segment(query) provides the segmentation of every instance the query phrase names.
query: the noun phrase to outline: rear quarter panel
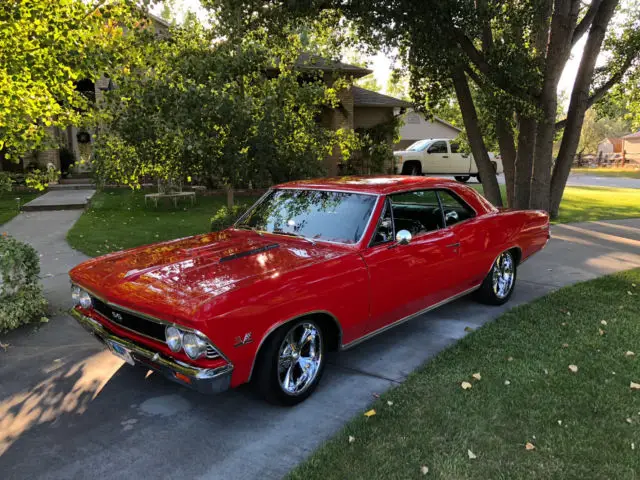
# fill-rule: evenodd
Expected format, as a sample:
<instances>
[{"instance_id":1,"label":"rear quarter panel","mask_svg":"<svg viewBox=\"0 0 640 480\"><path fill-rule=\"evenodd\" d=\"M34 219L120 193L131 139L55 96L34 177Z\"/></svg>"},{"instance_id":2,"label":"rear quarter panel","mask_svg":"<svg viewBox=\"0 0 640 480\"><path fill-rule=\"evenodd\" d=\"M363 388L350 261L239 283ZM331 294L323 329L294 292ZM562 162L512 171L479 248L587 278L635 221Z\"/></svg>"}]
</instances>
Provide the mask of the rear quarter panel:
<instances>
[{"instance_id":1,"label":"rear quarter panel","mask_svg":"<svg viewBox=\"0 0 640 480\"><path fill-rule=\"evenodd\" d=\"M256 354L264 339L275 329L288 321L313 312L326 312L337 320L342 330L342 342L347 343L358 336L369 315L368 276L366 266L355 250L336 258L277 275L273 275L244 288L238 288L219 297L214 302L205 305L199 314L201 329L223 352L235 364L231 385L236 386L249 380ZM251 333L252 343L236 346L236 337L244 338L247 333Z\"/></svg>"}]
</instances>

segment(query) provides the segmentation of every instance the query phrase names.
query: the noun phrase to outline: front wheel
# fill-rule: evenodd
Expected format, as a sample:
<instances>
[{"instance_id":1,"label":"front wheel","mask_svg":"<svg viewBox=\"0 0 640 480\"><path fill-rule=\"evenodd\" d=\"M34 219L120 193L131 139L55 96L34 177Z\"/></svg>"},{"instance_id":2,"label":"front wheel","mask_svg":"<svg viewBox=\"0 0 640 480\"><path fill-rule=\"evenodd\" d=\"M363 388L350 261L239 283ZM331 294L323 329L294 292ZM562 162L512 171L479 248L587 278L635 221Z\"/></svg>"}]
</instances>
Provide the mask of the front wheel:
<instances>
[{"instance_id":1,"label":"front wheel","mask_svg":"<svg viewBox=\"0 0 640 480\"><path fill-rule=\"evenodd\" d=\"M454 176L455 180L460 181L458 182L466 183L470 178L470 176L466 175L468 176Z\"/></svg>"},{"instance_id":2,"label":"front wheel","mask_svg":"<svg viewBox=\"0 0 640 480\"><path fill-rule=\"evenodd\" d=\"M477 292L478 300L483 303L493 305L501 305L507 302L512 294L515 284L517 273L516 261L512 251L505 251L499 255L492 266L491 270L485 278L480 288Z\"/></svg>"},{"instance_id":3,"label":"front wheel","mask_svg":"<svg viewBox=\"0 0 640 480\"><path fill-rule=\"evenodd\" d=\"M294 323L286 325L274 332L258 358L256 384L258 390L267 401L277 404L291 406L301 402L311 395L317 386L323 373L326 361L325 345L321 328L314 320L305 319Z\"/></svg>"}]
</instances>

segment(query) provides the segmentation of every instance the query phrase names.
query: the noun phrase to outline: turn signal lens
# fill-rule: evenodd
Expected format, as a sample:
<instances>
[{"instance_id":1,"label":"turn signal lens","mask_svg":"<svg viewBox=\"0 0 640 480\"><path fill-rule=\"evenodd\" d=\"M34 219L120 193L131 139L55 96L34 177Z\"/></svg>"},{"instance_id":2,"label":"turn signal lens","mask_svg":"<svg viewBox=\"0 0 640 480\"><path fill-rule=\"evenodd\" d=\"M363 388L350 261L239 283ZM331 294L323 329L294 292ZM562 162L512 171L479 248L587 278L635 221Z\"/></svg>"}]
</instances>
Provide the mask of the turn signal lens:
<instances>
[{"instance_id":1,"label":"turn signal lens","mask_svg":"<svg viewBox=\"0 0 640 480\"><path fill-rule=\"evenodd\" d=\"M177 352L181 350L182 346L182 332L174 326L168 326L165 331L166 342L168 346L173 352Z\"/></svg>"},{"instance_id":2,"label":"turn signal lens","mask_svg":"<svg viewBox=\"0 0 640 480\"><path fill-rule=\"evenodd\" d=\"M183 335L182 341L183 343L183 348L188 357L194 360L202 356L206 352L207 342L196 335L191 333L187 333Z\"/></svg>"}]
</instances>

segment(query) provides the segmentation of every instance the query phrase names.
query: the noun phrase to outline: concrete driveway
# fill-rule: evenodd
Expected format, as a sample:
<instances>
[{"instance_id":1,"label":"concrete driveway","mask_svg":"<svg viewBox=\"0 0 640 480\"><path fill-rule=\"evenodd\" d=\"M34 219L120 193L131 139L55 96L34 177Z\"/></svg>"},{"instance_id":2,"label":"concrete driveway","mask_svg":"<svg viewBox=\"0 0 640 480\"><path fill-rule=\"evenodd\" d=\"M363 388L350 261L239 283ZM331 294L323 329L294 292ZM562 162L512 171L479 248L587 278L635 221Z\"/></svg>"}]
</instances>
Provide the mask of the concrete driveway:
<instances>
[{"instance_id":1,"label":"concrete driveway","mask_svg":"<svg viewBox=\"0 0 640 480\"><path fill-rule=\"evenodd\" d=\"M1 339L12 344L6 352L0 351L0 470L2 478L174 478L233 479L280 478L356 414L360 414L376 394L401 383L411 371L465 335L465 326L478 327L515 305L529 301L559 287L612 272L640 266L640 219L553 226L553 237L546 249L520 267L517 287L511 302L503 307L486 307L465 298L411 321L346 352L332 355L324 379L313 397L295 408L278 408L264 403L245 387L210 397L191 392L143 369L129 367L108 353L67 316L59 315L39 329L21 330ZM54 295L57 308L68 304L68 285L64 273L74 262L84 259L64 243L64 230L74 219L75 212L50 212L30 219L59 225L55 233L39 242L31 236L43 253L43 270L49 296ZM20 237L30 232L23 214L1 228Z\"/></svg>"}]
</instances>

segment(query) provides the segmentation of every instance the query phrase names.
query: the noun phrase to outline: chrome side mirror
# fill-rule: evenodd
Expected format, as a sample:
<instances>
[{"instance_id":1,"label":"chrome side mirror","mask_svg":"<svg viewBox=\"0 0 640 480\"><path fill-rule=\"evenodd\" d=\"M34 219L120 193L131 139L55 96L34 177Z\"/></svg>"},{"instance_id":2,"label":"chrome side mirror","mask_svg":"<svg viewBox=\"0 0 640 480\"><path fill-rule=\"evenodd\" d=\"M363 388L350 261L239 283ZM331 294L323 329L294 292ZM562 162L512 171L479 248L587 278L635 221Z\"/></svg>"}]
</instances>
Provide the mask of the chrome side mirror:
<instances>
[{"instance_id":1,"label":"chrome side mirror","mask_svg":"<svg viewBox=\"0 0 640 480\"><path fill-rule=\"evenodd\" d=\"M410 243L412 238L412 237L411 233L407 230L401 230L399 231L398 231L396 236L396 240L399 245L406 245Z\"/></svg>"}]
</instances>

